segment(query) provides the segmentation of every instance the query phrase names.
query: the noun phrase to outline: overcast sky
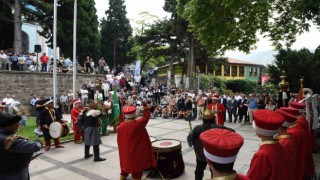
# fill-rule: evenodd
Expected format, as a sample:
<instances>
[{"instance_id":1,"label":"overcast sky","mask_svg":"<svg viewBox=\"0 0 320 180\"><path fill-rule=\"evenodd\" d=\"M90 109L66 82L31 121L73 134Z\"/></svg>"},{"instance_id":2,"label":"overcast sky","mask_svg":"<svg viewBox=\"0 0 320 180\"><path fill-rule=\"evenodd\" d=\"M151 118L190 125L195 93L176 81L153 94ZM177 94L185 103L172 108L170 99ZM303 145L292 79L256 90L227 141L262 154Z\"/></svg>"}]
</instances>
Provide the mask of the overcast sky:
<instances>
[{"instance_id":1,"label":"overcast sky","mask_svg":"<svg viewBox=\"0 0 320 180\"><path fill-rule=\"evenodd\" d=\"M131 21L131 25L135 26L134 20L139 20L139 13L145 11L150 13L159 17L160 19L170 15L163 10L164 0L125 0L126 4L127 16ZM253 51L248 55L240 52L235 51L226 53L227 56L238 59L250 61L257 61L257 58L259 58L262 64L271 63L273 57L271 56L276 52L272 52L273 48L268 40L264 38L257 43L257 49ZM304 47L309 48L307 49L314 50L320 43L320 30L314 27L310 27L310 32L304 33L298 36L297 37L297 41L293 44L292 49L300 49ZM99 19L105 16L105 12L108 8L108 0L95 0L97 12ZM266 59L260 59L264 57Z\"/></svg>"}]
</instances>

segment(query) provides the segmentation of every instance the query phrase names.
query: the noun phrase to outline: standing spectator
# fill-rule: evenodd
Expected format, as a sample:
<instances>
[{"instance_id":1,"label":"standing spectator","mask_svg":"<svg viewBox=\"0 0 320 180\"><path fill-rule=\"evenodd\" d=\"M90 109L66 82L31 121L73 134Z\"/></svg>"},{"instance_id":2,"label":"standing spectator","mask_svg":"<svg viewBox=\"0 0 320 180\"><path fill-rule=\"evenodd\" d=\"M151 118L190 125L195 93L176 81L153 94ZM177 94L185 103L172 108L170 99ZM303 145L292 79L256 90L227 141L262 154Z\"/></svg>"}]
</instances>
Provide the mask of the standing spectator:
<instances>
[{"instance_id":1,"label":"standing spectator","mask_svg":"<svg viewBox=\"0 0 320 180\"><path fill-rule=\"evenodd\" d=\"M1 165L0 174L0 179L5 180L28 180L30 177L29 173L28 166L32 158L33 153L39 151L41 148L41 141L32 142L27 139L20 136L14 135L19 128L19 122L21 119L21 117L16 115L10 114L2 114L1 112L0 117L0 167Z\"/></svg>"},{"instance_id":2,"label":"standing spectator","mask_svg":"<svg viewBox=\"0 0 320 180\"><path fill-rule=\"evenodd\" d=\"M126 87L126 80L124 76L123 75L119 81L120 85L120 90L121 90Z\"/></svg>"},{"instance_id":3,"label":"standing spectator","mask_svg":"<svg viewBox=\"0 0 320 180\"><path fill-rule=\"evenodd\" d=\"M87 56L84 63L85 68L85 72L88 73L89 73L89 70L91 66L90 59L90 58L91 57Z\"/></svg>"},{"instance_id":4,"label":"standing spectator","mask_svg":"<svg viewBox=\"0 0 320 180\"><path fill-rule=\"evenodd\" d=\"M242 94L238 104L238 108L239 122L241 122L244 116L244 122L245 124L248 119L247 114L248 108L247 103L247 99L246 99L244 94Z\"/></svg>"},{"instance_id":5,"label":"standing spectator","mask_svg":"<svg viewBox=\"0 0 320 180\"><path fill-rule=\"evenodd\" d=\"M29 56L30 55L26 56L26 70L30 70L30 68L33 63L32 58L31 60L31 55Z\"/></svg>"},{"instance_id":6,"label":"standing spectator","mask_svg":"<svg viewBox=\"0 0 320 180\"><path fill-rule=\"evenodd\" d=\"M206 96L204 94L200 94L198 97L197 102L197 120L198 120L203 117L205 102L204 97L202 96Z\"/></svg>"},{"instance_id":7,"label":"standing spectator","mask_svg":"<svg viewBox=\"0 0 320 180\"><path fill-rule=\"evenodd\" d=\"M17 71L19 70L18 61L18 57L16 53L14 53L10 58L10 60L12 64L12 70Z\"/></svg>"},{"instance_id":8,"label":"standing spectator","mask_svg":"<svg viewBox=\"0 0 320 180\"><path fill-rule=\"evenodd\" d=\"M88 99L88 93L89 93L85 84L84 86L83 84L82 89L80 89L81 97L81 101L83 106L86 107Z\"/></svg>"},{"instance_id":9,"label":"standing spectator","mask_svg":"<svg viewBox=\"0 0 320 180\"><path fill-rule=\"evenodd\" d=\"M19 54L18 60L19 66L19 70L22 71L26 71L26 61L25 57L21 54Z\"/></svg>"},{"instance_id":10,"label":"standing spectator","mask_svg":"<svg viewBox=\"0 0 320 180\"><path fill-rule=\"evenodd\" d=\"M137 73L134 77L134 82L137 89L140 85L141 77L139 73Z\"/></svg>"},{"instance_id":11,"label":"standing spectator","mask_svg":"<svg viewBox=\"0 0 320 180\"><path fill-rule=\"evenodd\" d=\"M133 76L135 76L135 65L133 64L131 64L129 68L130 70L130 74Z\"/></svg>"},{"instance_id":12,"label":"standing spectator","mask_svg":"<svg viewBox=\"0 0 320 180\"><path fill-rule=\"evenodd\" d=\"M233 116L234 118L233 122L236 123L237 119L237 110L238 104L237 100L236 100L234 95L232 95L230 99L227 102L228 112L229 122L232 122Z\"/></svg>"},{"instance_id":13,"label":"standing spectator","mask_svg":"<svg viewBox=\"0 0 320 180\"><path fill-rule=\"evenodd\" d=\"M36 95L31 95L33 96L30 102L30 104L32 108L31 116L35 116L36 115L35 110L35 104L38 99L37 99Z\"/></svg>"},{"instance_id":14,"label":"standing spectator","mask_svg":"<svg viewBox=\"0 0 320 180\"><path fill-rule=\"evenodd\" d=\"M36 123L39 128L40 128L40 121L41 115L40 115L42 110L42 108L43 110L45 106L43 105L44 103L45 98L44 97L42 94L37 101L35 103L35 107L36 119Z\"/></svg>"},{"instance_id":15,"label":"standing spectator","mask_svg":"<svg viewBox=\"0 0 320 180\"><path fill-rule=\"evenodd\" d=\"M43 63L41 65L42 69L41 67L42 71L43 72L47 72L47 66L49 59L47 55L45 54L47 53L43 53L43 54L40 58L41 63Z\"/></svg>"},{"instance_id":16,"label":"standing spectator","mask_svg":"<svg viewBox=\"0 0 320 180\"><path fill-rule=\"evenodd\" d=\"M95 70L95 64L92 58L90 58L90 72L91 74L95 74L94 68Z\"/></svg>"},{"instance_id":17,"label":"standing spectator","mask_svg":"<svg viewBox=\"0 0 320 180\"><path fill-rule=\"evenodd\" d=\"M178 112L179 111L183 110L181 109L185 110L185 101L184 97L179 94L178 97L177 104L178 108Z\"/></svg>"},{"instance_id":18,"label":"standing spectator","mask_svg":"<svg viewBox=\"0 0 320 180\"><path fill-rule=\"evenodd\" d=\"M0 70L5 70L6 66L7 56L2 49L1 51L0 49Z\"/></svg>"},{"instance_id":19,"label":"standing spectator","mask_svg":"<svg viewBox=\"0 0 320 180\"><path fill-rule=\"evenodd\" d=\"M60 102L62 106L62 113L67 113L68 111L68 105L69 101L68 103L68 97L66 93L67 92L63 92L63 93L60 97Z\"/></svg>"},{"instance_id":20,"label":"standing spectator","mask_svg":"<svg viewBox=\"0 0 320 180\"><path fill-rule=\"evenodd\" d=\"M254 92L253 95L252 93L250 97L250 94L247 102L248 104L248 111L250 123L249 124L251 125L254 119L253 120L253 116L254 112L258 109L258 104L260 101L256 96L256 95Z\"/></svg>"},{"instance_id":21,"label":"standing spectator","mask_svg":"<svg viewBox=\"0 0 320 180\"><path fill-rule=\"evenodd\" d=\"M65 59L64 61L64 65L68 70L72 64L72 62L69 57Z\"/></svg>"},{"instance_id":22,"label":"standing spectator","mask_svg":"<svg viewBox=\"0 0 320 180\"><path fill-rule=\"evenodd\" d=\"M177 90L177 88L175 84L173 84L173 85L170 89L170 93L173 95L175 95Z\"/></svg>"},{"instance_id":23,"label":"standing spectator","mask_svg":"<svg viewBox=\"0 0 320 180\"><path fill-rule=\"evenodd\" d=\"M99 65L99 74L104 74L104 68L106 64L104 59L105 58L101 57L98 63Z\"/></svg>"},{"instance_id":24,"label":"standing spectator","mask_svg":"<svg viewBox=\"0 0 320 180\"><path fill-rule=\"evenodd\" d=\"M106 80L104 80L101 86L101 88L104 100L109 97L110 83Z\"/></svg>"}]
</instances>

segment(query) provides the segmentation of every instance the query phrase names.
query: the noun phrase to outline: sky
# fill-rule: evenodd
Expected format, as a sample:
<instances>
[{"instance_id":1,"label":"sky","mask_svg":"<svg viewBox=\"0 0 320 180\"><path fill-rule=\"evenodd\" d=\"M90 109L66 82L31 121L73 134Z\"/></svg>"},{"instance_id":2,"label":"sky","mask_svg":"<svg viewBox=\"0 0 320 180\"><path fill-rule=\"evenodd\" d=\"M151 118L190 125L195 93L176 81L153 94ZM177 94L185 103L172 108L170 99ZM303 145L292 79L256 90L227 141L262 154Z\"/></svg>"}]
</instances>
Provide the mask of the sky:
<instances>
[{"instance_id":1,"label":"sky","mask_svg":"<svg viewBox=\"0 0 320 180\"><path fill-rule=\"evenodd\" d=\"M129 18L133 28L137 26L134 21L140 20L141 19L139 15L140 12L149 12L149 13L157 16L161 19L165 17L170 17L170 15L163 10L164 0L125 0L127 13L127 18ZM274 61L274 55L278 52L274 51L272 45L271 47L271 42L266 38L260 38L260 41L255 45L257 46L256 50L251 51L250 54L245 54L241 52L235 51L230 51L226 52L226 57L242 60L248 61L265 65L270 64ZM302 48L307 48L313 52L320 44L320 30L312 26L310 29L310 31L297 36L297 41L292 45L291 49L295 49L298 50ZM105 12L108 8L108 0L95 0L97 12L99 19L105 17Z\"/></svg>"}]
</instances>

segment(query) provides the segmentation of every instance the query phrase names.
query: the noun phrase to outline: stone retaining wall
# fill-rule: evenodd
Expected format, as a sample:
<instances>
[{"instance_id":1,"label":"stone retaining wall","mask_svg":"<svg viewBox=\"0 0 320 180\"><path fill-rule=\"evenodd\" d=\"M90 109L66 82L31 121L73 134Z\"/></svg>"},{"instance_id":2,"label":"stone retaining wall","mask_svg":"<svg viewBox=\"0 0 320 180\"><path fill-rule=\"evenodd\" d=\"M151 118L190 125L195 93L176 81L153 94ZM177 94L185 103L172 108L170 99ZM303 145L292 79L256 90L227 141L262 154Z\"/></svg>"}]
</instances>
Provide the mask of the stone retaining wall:
<instances>
[{"instance_id":1,"label":"stone retaining wall","mask_svg":"<svg viewBox=\"0 0 320 180\"><path fill-rule=\"evenodd\" d=\"M0 71L0 101L5 98L5 94L12 94L13 98L21 103L21 107L29 111L31 107L29 104L33 94L37 95L37 96L41 95L45 95L47 97L53 96L53 73L30 72L8 71ZM57 77L57 90L58 96L64 92L68 92L68 90L72 90L72 82L73 76L72 74L58 73ZM80 89L81 85L88 81L95 82L96 79L101 78L101 79L105 77L105 75L97 75L81 74L77 74L76 85L77 89Z\"/></svg>"}]
</instances>

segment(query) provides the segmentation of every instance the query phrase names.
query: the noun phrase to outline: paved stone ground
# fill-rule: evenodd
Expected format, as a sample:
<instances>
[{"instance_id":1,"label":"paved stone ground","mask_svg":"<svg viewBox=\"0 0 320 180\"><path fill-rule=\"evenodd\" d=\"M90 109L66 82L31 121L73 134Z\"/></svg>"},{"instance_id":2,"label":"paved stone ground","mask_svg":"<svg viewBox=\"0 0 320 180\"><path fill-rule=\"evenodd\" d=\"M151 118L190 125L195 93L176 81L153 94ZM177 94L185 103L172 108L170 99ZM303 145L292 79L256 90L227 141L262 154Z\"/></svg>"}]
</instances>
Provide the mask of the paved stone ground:
<instances>
[{"instance_id":1,"label":"paved stone ground","mask_svg":"<svg viewBox=\"0 0 320 180\"><path fill-rule=\"evenodd\" d=\"M101 157L106 157L108 160L101 162L93 162L93 158L85 159L83 157L84 145L82 144L66 143L64 149L57 149L53 148L49 151L40 156L36 160L32 161L29 168L32 180L41 180L45 179L50 180L60 179L69 180L84 180L88 179L101 180L99 179L115 180L119 179L120 167L119 162L119 158L116 140L116 134L113 133L108 136L103 136L102 139L103 144L100 145ZM189 148L186 140L189 130L188 122L181 119L179 120L156 118L158 119L151 119L148 124L147 129L150 136L154 136L158 139L176 139L182 142L182 152L185 165L185 173L176 179L187 180L194 179L194 172L196 165L195 156L193 148ZM246 174L250 164L251 159L253 155L259 147L260 140L256 136L254 131L251 126L240 123L226 123L225 125L234 129L245 138L244 144L239 153L235 164L235 168L239 173ZM320 157L319 154L315 155L316 172L320 173ZM209 170L206 170L204 179L210 178L210 174ZM200 124L203 121L192 121L193 126ZM159 177L155 177L147 179L162 179ZM70 119L70 116L66 115L64 119Z\"/></svg>"}]
</instances>

